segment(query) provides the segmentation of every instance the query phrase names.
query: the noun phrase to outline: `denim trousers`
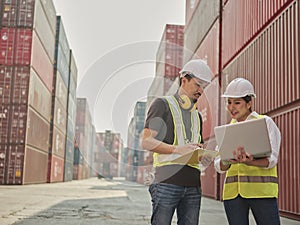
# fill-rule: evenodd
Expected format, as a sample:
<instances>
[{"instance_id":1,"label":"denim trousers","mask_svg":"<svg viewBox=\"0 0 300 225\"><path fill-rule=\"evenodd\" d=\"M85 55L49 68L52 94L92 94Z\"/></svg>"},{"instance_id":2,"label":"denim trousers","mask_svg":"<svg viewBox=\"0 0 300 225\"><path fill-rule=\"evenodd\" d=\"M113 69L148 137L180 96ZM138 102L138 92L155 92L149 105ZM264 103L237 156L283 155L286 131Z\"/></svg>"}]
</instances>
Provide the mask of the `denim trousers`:
<instances>
[{"instance_id":1,"label":"denim trousers","mask_svg":"<svg viewBox=\"0 0 300 225\"><path fill-rule=\"evenodd\" d=\"M224 206L228 222L231 225L249 225L249 212L251 208L251 210L257 225L280 225L280 218L278 209L277 198L253 198L247 199L239 196L234 199L230 200L224 200Z\"/></svg>"},{"instance_id":2,"label":"denim trousers","mask_svg":"<svg viewBox=\"0 0 300 225\"><path fill-rule=\"evenodd\" d=\"M149 192L151 196L152 200L152 208L151 225L171 225L172 220L175 210L177 214L177 225L198 225L199 221L199 217L201 201L201 187L190 187L180 186L172 184L160 183L154 183L149 186Z\"/></svg>"}]
</instances>

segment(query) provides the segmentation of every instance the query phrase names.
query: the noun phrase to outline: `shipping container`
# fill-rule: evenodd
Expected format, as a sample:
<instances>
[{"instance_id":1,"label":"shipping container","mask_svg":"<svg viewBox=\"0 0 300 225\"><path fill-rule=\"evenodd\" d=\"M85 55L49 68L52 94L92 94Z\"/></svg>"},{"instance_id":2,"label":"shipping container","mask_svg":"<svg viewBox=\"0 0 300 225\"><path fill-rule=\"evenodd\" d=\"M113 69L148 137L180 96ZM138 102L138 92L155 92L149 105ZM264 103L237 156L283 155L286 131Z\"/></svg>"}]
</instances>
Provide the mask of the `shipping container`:
<instances>
[{"instance_id":1,"label":"shipping container","mask_svg":"<svg viewBox=\"0 0 300 225\"><path fill-rule=\"evenodd\" d=\"M68 137L66 139L66 145L65 156L64 158L65 162L69 162L73 164L74 160L74 138L72 139Z\"/></svg>"},{"instance_id":2,"label":"shipping container","mask_svg":"<svg viewBox=\"0 0 300 225\"><path fill-rule=\"evenodd\" d=\"M295 1L280 15L252 42L223 70L223 74L228 77L223 80L223 89L226 87L227 83L237 76L242 76L250 80L253 84L259 100L255 102L255 109L261 112L266 113L270 112L300 99L300 80L299 76L300 72L299 67L300 63L299 36L299 28L300 15L299 11L300 5L299 1Z\"/></svg>"},{"instance_id":3,"label":"shipping container","mask_svg":"<svg viewBox=\"0 0 300 225\"><path fill-rule=\"evenodd\" d=\"M185 28L184 37L184 45L185 49L184 56L184 62L188 61L201 43L208 32L215 22L217 18L219 18L220 11L219 0L201 0L195 10L194 14L189 23Z\"/></svg>"},{"instance_id":4,"label":"shipping container","mask_svg":"<svg viewBox=\"0 0 300 225\"><path fill-rule=\"evenodd\" d=\"M54 117L53 121L53 125L57 127L63 134L66 134L67 124L67 112L66 105L62 105L58 100L59 99L55 98L54 113L53 117Z\"/></svg>"},{"instance_id":5,"label":"shipping container","mask_svg":"<svg viewBox=\"0 0 300 225\"><path fill-rule=\"evenodd\" d=\"M55 155L51 154L49 154L49 158L48 175L47 174L49 183L56 182L63 182L64 176L64 159Z\"/></svg>"},{"instance_id":6,"label":"shipping container","mask_svg":"<svg viewBox=\"0 0 300 225\"><path fill-rule=\"evenodd\" d=\"M25 128L30 129L30 127L26 127L27 121L27 109L28 109L27 105L24 105L19 104L15 105L10 105L11 115L11 117L9 121L9 143L16 144L25 144L26 130L27 129Z\"/></svg>"},{"instance_id":7,"label":"shipping container","mask_svg":"<svg viewBox=\"0 0 300 225\"><path fill-rule=\"evenodd\" d=\"M35 32L33 32L32 43L32 49L31 64L36 73L41 79L51 93L52 93L53 75L53 65L46 53L46 52L41 42Z\"/></svg>"},{"instance_id":8,"label":"shipping container","mask_svg":"<svg viewBox=\"0 0 300 225\"><path fill-rule=\"evenodd\" d=\"M55 125L53 128L53 135L52 148L50 153L53 155L59 156L60 158L64 158L65 154L66 142L66 138L65 134L60 131Z\"/></svg>"},{"instance_id":9,"label":"shipping container","mask_svg":"<svg viewBox=\"0 0 300 225\"><path fill-rule=\"evenodd\" d=\"M251 0L242 1L238 0L229 0L223 9L222 24L223 28L222 39L223 46L227 46L222 49L222 56L223 68L245 47L263 30L273 21L275 17L288 7L290 3L295 2L295 0L275 0L271 1Z\"/></svg>"},{"instance_id":10,"label":"shipping container","mask_svg":"<svg viewBox=\"0 0 300 225\"><path fill-rule=\"evenodd\" d=\"M15 66L14 69L14 73L12 87L12 96L11 103L16 104L27 104L28 102L29 83L30 77L30 68L27 66Z\"/></svg>"},{"instance_id":11,"label":"shipping container","mask_svg":"<svg viewBox=\"0 0 300 225\"><path fill-rule=\"evenodd\" d=\"M73 179L73 162L65 161L64 166L64 182L68 181L72 181Z\"/></svg>"},{"instance_id":12,"label":"shipping container","mask_svg":"<svg viewBox=\"0 0 300 225\"><path fill-rule=\"evenodd\" d=\"M27 27L29 28L33 26L34 0L12 0L10 1L1 1L1 7L0 5L1 13L1 26L6 27L23 27L21 28Z\"/></svg>"},{"instance_id":13,"label":"shipping container","mask_svg":"<svg viewBox=\"0 0 300 225\"><path fill-rule=\"evenodd\" d=\"M34 1L40 1L46 17L50 27L53 33L55 34L56 30L56 11L53 0L31 0ZM38 4L38 9L40 9L40 4L36 3L37 6Z\"/></svg>"},{"instance_id":14,"label":"shipping container","mask_svg":"<svg viewBox=\"0 0 300 225\"><path fill-rule=\"evenodd\" d=\"M8 66L0 66L0 104L10 104L11 102L11 96L12 84L14 72L14 67Z\"/></svg>"},{"instance_id":15,"label":"shipping container","mask_svg":"<svg viewBox=\"0 0 300 225\"><path fill-rule=\"evenodd\" d=\"M185 14L185 23L188 27L190 21L194 14L200 1L201 0L188 0L186 1Z\"/></svg>"},{"instance_id":16,"label":"shipping container","mask_svg":"<svg viewBox=\"0 0 300 225\"><path fill-rule=\"evenodd\" d=\"M299 135L300 131L300 105L298 100L298 103L288 105L284 110L277 110L274 114L273 118L275 122L278 126L281 131L282 138L281 141L281 147L278 162L279 191L279 196L278 201L279 205L279 209L282 215L299 220L300 220L300 192L299 194L300 186L300 180L299 176L300 172L300 166L299 161L300 155L299 151L300 145Z\"/></svg>"},{"instance_id":17,"label":"shipping container","mask_svg":"<svg viewBox=\"0 0 300 225\"><path fill-rule=\"evenodd\" d=\"M49 123L52 116L51 115L51 109L52 95L45 85L41 80L36 74L34 70L31 67L30 74L30 80L29 93L28 104L40 114L43 118L47 120Z\"/></svg>"},{"instance_id":18,"label":"shipping container","mask_svg":"<svg viewBox=\"0 0 300 225\"><path fill-rule=\"evenodd\" d=\"M18 27L25 27L32 28L33 26L34 15L35 3L36 0L20 0L19 3L18 7L17 24Z\"/></svg>"},{"instance_id":19,"label":"shipping container","mask_svg":"<svg viewBox=\"0 0 300 225\"><path fill-rule=\"evenodd\" d=\"M25 151L24 176L23 174L24 178L23 184L44 183L47 181L47 177L48 159L48 155L47 153L43 151L39 151L38 149L33 148L29 146L26 146Z\"/></svg>"},{"instance_id":20,"label":"shipping container","mask_svg":"<svg viewBox=\"0 0 300 225\"><path fill-rule=\"evenodd\" d=\"M1 34L0 43L0 64L3 65L13 65L14 63L14 57L16 42L16 33L17 29L13 28L0 28L0 36Z\"/></svg>"},{"instance_id":21,"label":"shipping container","mask_svg":"<svg viewBox=\"0 0 300 225\"><path fill-rule=\"evenodd\" d=\"M73 50L70 50L70 57L69 61L70 63L70 67L69 65L71 77L73 77L74 80L76 85L74 86L77 86L78 71L76 61L75 59Z\"/></svg>"},{"instance_id":22,"label":"shipping container","mask_svg":"<svg viewBox=\"0 0 300 225\"><path fill-rule=\"evenodd\" d=\"M78 165L73 165L73 180L79 180L83 179L83 166L80 164L76 164Z\"/></svg>"},{"instance_id":23,"label":"shipping container","mask_svg":"<svg viewBox=\"0 0 300 225\"><path fill-rule=\"evenodd\" d=\"M26 144L27 144L48 153L49 151L49 147L50 141L49 143L50 129L50 125L48 121L47 121L39 115L38 115L30 106L28 110L27 131Z\"/></svg>"},{"instance_id":24,"label":"shipping container","mask_svg":"<svg viewBox=\"0 0 300 225\"><path fill-rule=\"evenodd\" d=\"M15 27L17 24L18 5L18 1L17 0L14 0L10 1L1 1L1 7L0 5L1 13L1 26L6 27Z\"/></svg>"},{"instance_id":25,"label":"shipping container","mask_svg":"<svg viewBox=\"0 0 300 225\"><path fill-rule=\"evenodd\" d=\"M62 79L61 75L59 71L57 71L55 75L56 77L56 84L54 89L55 91L55 96L57 99L61 104L63 107L64 105L67 110L68 91L67 87L63 80Z\"/></svg>"},{"instance_id":26,"label":"shipping container","mask_svg":"<svg viewBox=\"0 0 300 225\"><path fill-rule=\"evenodd\" d=\"M8 143L9 139L10 129L10 120L11 110L11 106L7 104L1 104L0 107L0 134L1 132L0 138L0 142L1 144L6 143Z\"/></svg>"},{"instance_id":27,"label":"shipping container","mask_svg":"<svg viewBox=\"0 0 300 225\"><path fill-rule=\"evenodd\" d=\"M55 42L55 29L54 32L51 28L50 24L46 15L39 0L35 0L35 10L34 23L34 27L33 25L34 30L41 41L41 43L51 62L52 63L54 63ZM56 22L56 20L53 21Z\"/></svg>"},{"instance_id":28,"label":"shipping container","mask_svg":"<svg viewBox=\"0 0 300 225\"><path fill-rule=\"evenodd\" d=\"M0 148L0 184L22 184L23 182L23 175L24 149L24 145L16 145L18 144L11 145L9 144L5 145L1 143Z\"/></svg>"}]
</instances>

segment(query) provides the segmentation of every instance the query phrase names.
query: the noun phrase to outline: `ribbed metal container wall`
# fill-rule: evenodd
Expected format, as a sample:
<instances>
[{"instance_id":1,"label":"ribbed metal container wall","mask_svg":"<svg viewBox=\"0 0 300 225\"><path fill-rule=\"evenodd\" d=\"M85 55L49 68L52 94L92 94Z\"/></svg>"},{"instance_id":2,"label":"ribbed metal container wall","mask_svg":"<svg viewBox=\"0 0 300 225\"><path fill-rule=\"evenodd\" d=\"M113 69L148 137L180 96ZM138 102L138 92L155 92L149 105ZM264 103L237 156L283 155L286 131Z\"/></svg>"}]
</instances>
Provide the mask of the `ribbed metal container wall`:
<instances>
[{"instance_id":1,"label":"ribbed metal container wall","mask_svg":"<svg viewBox=\"0 0 300 225\"><path fill-rule=\"evenodd\" d=\"M274 0L270 1L254 0L246 0L242 1L238 0L228 0L223 9L223 34L222 32L223 41L222 39L223 45L227 47L222 49L222 58L223 66L227 64L233 58L246 46L251 42L253 38L261 32L281 11L295 0Z\"/></svg>"},{"instance_id":2,"label":"ribbed metal container wall","mask_svg":"<svg viewBox=\"0 0 300 225\"><path fill-rule=\"evenodd\" d=\"M184 62L188 61L191 57L191 53L196 51L200 43L202 42L206 35L209 30L219 16L219 0L201 0L198 5L192 17L188 26L186 26L184 34L184 46L187 51L184 51Z\"/></svg>"},{"instance_id":3,"label":"ribbed metal container wall","mask_svg":"<svg viewBox=\"0 0 300 225\"><path fill-rule=\"evenodd\" d=\"M74 155L75 147L74 149L75 139L75 133L76 111L76 94L77 82L78 72L76 63L74 55L72 51L73 50L70 50L69 57L69 77L67 95L68 95L67 102L67 122L66 145L66 149L65 156L64 158L65 162L64 181L69 181L73 179L73 169Z\"/></svg>"},{"instance_id":4,"label":"ribbed metal container wall","mask_svg":"<svg viewBox=\"0 0 300 225\"><path fill-rule=\"evenodd\" d=\"M277 124L281 131L282 141L278 165L279 189L279 200L278 198L280 212L284 215L300 220L300 213L299 208L300 196L299 192L300 184L299 176L300 172L299 162L300 156L298 152L300 144L299 140L300 112L299 108L300 92L300 86L299 69L300 61L299 40L300 2L296 0L289 5L279 14L270 23L247 47L224 68L223 73L223 90L233 78L240 76L244 77L250 80L254 85L257 96L254 108L257 112L270 115ZM225 112L223 112L223 118L225 118Z\"/></svg>"},{"instance_id":5,"label":"ribbed metal container wall","mask_svg":"<svg viewBox=\"0 0 300 225\"><path fill-rule=\"evenodd\" d=\"M189 23L198 5L200 1L201 0L187 0L186 3L185 20L185 24L188 26Z\"/></svg>"},{"instance_id":6,"label":"ribbed metal container wall","mask_svg":"<svg viewBox=\"0 0 300 225\"><path fill-rule=\"evenodd\" d=\"M40 40L35 31L33 32L32 43L32 50L31 65L37 74L39 76L50 92L52 92L53 78L53 64L47 54Z\"/></svg>"},{"instance_id":7,"label":"ribbed metal container wall","mask_svg":"<svg viewBox=\"0 0 300 225\"><path fill-rule=\"evenodd\" d=\"M31 107L41 114L42 117L48 121L49 123L52 116L51 115L51 94L39 77L36 74L32 68L31 67L30 74L30 82L29 93L28 102Z\"/></svg>"},{"instance_id":8,"label":"ribbed metal container wall","mask_svg":"<svg viewBox=\"0 0 300 225\"><path fill-rule=\"evenodd\" d=\"M202 116L203 125L202 126L202 134L204 141L208 144L207 148L214 149L214 145L212 148L211 138L214 136L213 129L218 123L218 113L214 113L218 111L218 104L219 88L218 79L214 79L212 83L205 90L204 94L199 98L198 105L198 109ZM219 59L219 37L220 33L219 28L219 21L218 18L205 37L200 46L196 51L196 56L206 61L208 65L211 69L213 74L216 75L218 74ZM201 179L201 183L203 195L210 197L214 197L217 191L215 186L216 180L216 176L213 175L215 171L212 165L204 171L206 172L202 174Z\"/></svg>"},{"instance_id":9,"label":"ribbed metal container wall","mask_svg":"<svg viewBox=\"0 0 300 225\"><path fill-rule=\"evenodd\" d=\"M55 28L53 31L53 23L56 22L55 17L51 20L49 20L50 15L48 15L44 12L49 12L49 10L44 11L44 8L41 2L41 0L36 0L35 3L35 16L34 23L33 27L37 34L52 64L54 61L55 41Z\"/></svg>"},{"instance_id":10,"label":"ribbed metal container wall","mask_svg":"<svg viewBox=\"0 0 300 225\"><path fill-rule=\"evenodd\" d=\"M236 76L243 76L253 82L259 100L254 102L256 110L266 113L274 111L280 107L284 107L292 102L297 101L300 97L300 71L299 67L300 63L299 37L299 27L300 15L299 11L300 5L299 1L295 1L283 12L251 43L243 51L240 55L223 70L223 74L226 76L223 83L223 87Z\"/></svg>"},{"instance_id":11,"label":"ribbed metal container wall","mask_svg":"<svg viewBox=\"0 0 300 225\"><path fill-rule=\"evenodd\" d=\"M281 131L282 137L282 141L280 153L278 166L279 186L279 206L280 212L284 215L300 220L300 196L299 192L300 188L300 180L299 176L300 172L300 163L299 165L300 153L299 151L300 145L299 135L300 131L300 105L298 100L298 103L293 104L288 107L285 111L278 114L279 115L274 115L274 120L278 125Z\"/></svg>"}]
</instances>

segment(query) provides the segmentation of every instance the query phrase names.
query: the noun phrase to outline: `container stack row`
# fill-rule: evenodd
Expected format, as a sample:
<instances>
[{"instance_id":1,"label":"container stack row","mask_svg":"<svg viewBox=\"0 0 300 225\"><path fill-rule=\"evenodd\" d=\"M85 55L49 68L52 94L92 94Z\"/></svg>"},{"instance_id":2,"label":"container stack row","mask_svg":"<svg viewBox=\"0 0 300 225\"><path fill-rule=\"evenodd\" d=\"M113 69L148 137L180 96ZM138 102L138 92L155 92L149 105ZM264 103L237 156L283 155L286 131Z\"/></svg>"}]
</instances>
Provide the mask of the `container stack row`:
<instances>
[{"instance_id":1,"label":"container stack row","mask_svg":"<svg viewBox=\"0 0 300 225\"><path fill-rule=\"evenodd\" d=\"M299 0L279 0L269 1L251 0L247 1L231 0L205 0L197 1L189 0L186 4L187 8L184 47L191 50L193 54L184 54L184 62L194 57L206 60L216 78L201 97L198 107L203 117L203 137L213 149L215 145L213 128L217 125L228 123L230 119L225 109L224 101L219 96L225 89L228 83L236 77L244 77L253 83L257 97L254 103L254 110L262 114L266 114L272 117L281 131L282 137L282 142L278 165L279 188L280 192L278 201L281 213L289 217L300 219L300 196L297 191L300 187L300 181L297 175L300 173L298 147L300 143L295 134L299 134L300 118L299 110L300 92L299 66L300 64L299 37L300 5ZM203 194L221 200L224 176L217 174L211 165L202 176Z\"/></svg>"},{"instance_id":2,"label":"container stack row","mask_svg":"<svg viewBox=\"0 0 300 225\"><path fill-rule=\"evenodd\" d=\"M66 114L68 90L68 80L64 82L60 80L55 72L56 59L56 34L57 24L56 11L52 1L30 0L5 0L0 3L1 22L0 31L0 102L0 129L1 133L0 152L0 184L19 184L42 183L56 181L60 181L64 172L64 154L66 134ZM55 101L61 104L61 109L55 109L54 97Z\"/></svg>"}]
</instances>

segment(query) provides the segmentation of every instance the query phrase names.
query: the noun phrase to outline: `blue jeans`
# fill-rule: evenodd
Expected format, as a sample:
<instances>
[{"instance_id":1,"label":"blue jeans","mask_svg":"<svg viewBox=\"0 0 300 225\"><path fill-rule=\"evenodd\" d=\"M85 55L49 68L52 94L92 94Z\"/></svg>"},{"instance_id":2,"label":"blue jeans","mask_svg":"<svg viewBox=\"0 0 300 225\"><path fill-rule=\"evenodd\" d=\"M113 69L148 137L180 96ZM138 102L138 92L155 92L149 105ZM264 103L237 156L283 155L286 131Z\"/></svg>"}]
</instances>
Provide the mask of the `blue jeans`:
<instances>
[{"instance_id":1,"label":"blue jeans","mask_svg":"<svg viewBox=\"0 0 300 225\"><path fill-rule=\"evenodd\" d=\"M280 225L280 219L277 202L277 198L260 198L254 199L256 198L247 199L239 196L234 199L230 200L224 200L224 206L227 218L230 225L249 225L249 210L251 209L253 215L257 225Z\"/></svg>"},{"instance_id":2,"label":"blue jeans","mask_svg":"<svg viewBox=\"0 0 300 225\"><path fill-rule=\"evenodd\" d=\"M175 211L175 209L177 213L177 225L198 225L201 201L201 187L188 187L175 185L171 184L161 183L154 183L150 185L149 190L152 200L152 210L151 225L170 225Z\"/></svg>"}]
</instances>

